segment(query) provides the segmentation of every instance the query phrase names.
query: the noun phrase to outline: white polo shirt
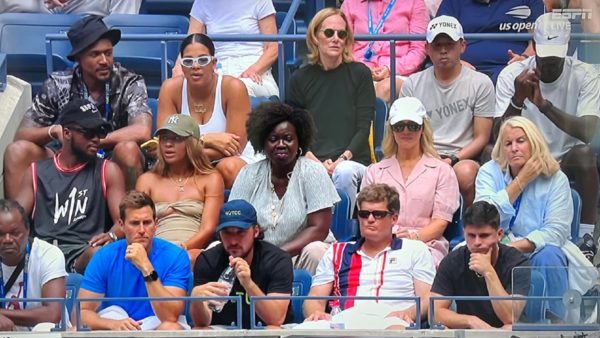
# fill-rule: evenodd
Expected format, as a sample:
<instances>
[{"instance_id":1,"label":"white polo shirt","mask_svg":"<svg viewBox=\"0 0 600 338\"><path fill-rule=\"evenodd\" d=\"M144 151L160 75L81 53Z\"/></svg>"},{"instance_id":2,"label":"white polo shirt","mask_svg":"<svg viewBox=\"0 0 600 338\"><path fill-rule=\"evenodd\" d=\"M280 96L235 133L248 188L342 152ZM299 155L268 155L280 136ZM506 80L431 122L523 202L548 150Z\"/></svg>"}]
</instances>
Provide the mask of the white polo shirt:
<instances>
[{"instance_id":1,"label":"white polo shirt","mask_svg":"<svg viewBox=\"0 0 600 338\"><path fill-rule=\"evenodd\" d=\"M361 238L358 242L335 243L329 248L320 262L311 285L316 286L333 282L333 295L338 296L406 297L415 297L414 279L432 285L435 274L434 260L426 245L422 241L394 238L390 246L386 248L372 258L360 250L365 238ZM416 302L409 300L382 301L398 310L402 310L413 306ZM341 303L343 309L351 308L358 303L377 303L377 300L349 300Z\"/></svg>"}]
</instances>

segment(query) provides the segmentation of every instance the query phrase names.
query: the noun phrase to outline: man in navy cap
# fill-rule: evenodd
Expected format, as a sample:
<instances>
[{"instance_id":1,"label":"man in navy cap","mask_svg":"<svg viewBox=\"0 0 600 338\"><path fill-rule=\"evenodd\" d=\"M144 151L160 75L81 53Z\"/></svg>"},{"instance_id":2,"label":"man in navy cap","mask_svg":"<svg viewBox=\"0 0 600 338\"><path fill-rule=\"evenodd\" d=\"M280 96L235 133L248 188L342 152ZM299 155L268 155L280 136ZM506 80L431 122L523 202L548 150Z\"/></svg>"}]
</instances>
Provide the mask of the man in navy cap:
<instances>
[{"instance_id":1,"label":"man in navy cap","mask_svg":"<svg viewBox=\"0 0 600 338\"><path fill-rule=\"evenodd\" d=\"M290 296L292 291L293 271L291 257L284 251L270 243L262 240L262 235L254 207L245 200L233 200L224 204L221 209L217 233L220 237L221 243L205 251L197 258L194 269L194 288L191 296L242 296L242 328L250 328L249 296ZM191 307L192 319L197 327L207 327L211 325L231 325L237 321L237 304L228 301L219 312L212 312L208 305L216 301L193 301ZM294 321L289 299L283 300L255 301L256 320L261 322L263 326L276 326ZM236 278L230 291L226 284L218 282L219 276L229 265L233 268Z\"/></svg>"},{"instance_id":2,"label":"man in navy cap","mask_svg":"<svg viewBox=\"0 0 600 338\"><path fill-rule=\"evenodd\" d=\"M65 256L67 270L83 273L88 262L98 248L123 236L118 224L119 218L118 204L125 193L123 175L115 163L98 158L96 154L103 139L109 134L110 124L106 122L94 104L84 99L74 99L63 108L56 123L60 126L62 142L62 146L53 157L33 162L26 172L20 192L17 199L27 213L32 215L33 224L32 233L39 238L57 244Z\"/></svg>"},{"instance_id":3,"label":"man in navy cap","mask_svg":"<svg viewBox=\"0 0 600 338\"><path fill-rule=\"evenodd\" d=\"M113 61L113 47L120 40L121 34L119 30L108 29L100 16L88 16L73 24L67 34L73 49L67 58L78 63L73 70L61 71L52 73L34 98L32 106L27 111L15 136L15 141L8 146L4 155L5 195L10 198L15 198L21 186L23 174L30 163L37 160L52 157L62 142L62 126L56 122L64 106L76 97L90 100L114 129L99 144L99 154L109 156L128 177L128 187L133 188L136 178L141 172L143 163L138 144L150 138L152 122L151 112L147 102L146 86L142 77L127 70Z\"/></svg>"}]
</instances>

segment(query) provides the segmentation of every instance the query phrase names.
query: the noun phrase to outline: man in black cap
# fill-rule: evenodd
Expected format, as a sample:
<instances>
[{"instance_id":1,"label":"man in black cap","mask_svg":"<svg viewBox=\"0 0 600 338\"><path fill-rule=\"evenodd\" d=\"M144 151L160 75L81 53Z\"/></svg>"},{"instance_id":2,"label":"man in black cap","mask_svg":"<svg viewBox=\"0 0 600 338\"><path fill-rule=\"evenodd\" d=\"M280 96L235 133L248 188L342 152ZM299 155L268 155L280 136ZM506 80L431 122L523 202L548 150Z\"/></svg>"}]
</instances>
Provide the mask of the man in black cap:
<instances>
[{"instance_id":1,"label":"man in black cap","mask_svg":"<svg viewBox=\"0 0 600 338\"><path fill-rule=\"evenodd\" d=\"M109 133L112 127L102 117L94 104L86 100L76 98L64 106L56 122L61 131L62 146L53 157L33 162L26 172L17 200L32 217L33 222L32 233L40 239L56 243L65 255L67 270L83 273L91 257L99 247L123 236L117 224L119 217L118 203L125 194L123 174L116 164L95 156L103 140Z\"/></svg>"},{"instance_id":2,"label":"man in black cap","mask_svg":"<svg viewBox=\"0 0 600 338\"><path fill-rule=\"evenodd\" d=\"M286 252L274 245L262 240L262 235L254 207L245 200L232 200L223 205L220 212L219 223L216 231L220 235L221 243L201 253L197 258L194 269L194 288L191 296L242 296L242 327L246 329L250 327L250 313L248 300L250 296L290 296L292 291L293 275L292 259ZM207 327L211 325L229 325L237 319L237 304L228 301L220 311L211 310L209 304L218 306L219 301L193 301L190 308L193 321L196 327ZM276 326L294 321L289 299L277 300L259 301L255 302L256 320L262 322L262 326ZM219 281L219 275L228 267L232 267L235 277L232 287Z\"/></svg>"},{"instance_id":3,"label":"man in black cap","mask_svg":"<svg viewBox=\"0 0 600 338\"><path fill-rule=\"evenodd\" d=\"M150 138L152 119L151 112L147 102L147 94L145 82L141 76L133 73L113 62L113 47L120 39L120 30L108 29L100 16L87 16L73 25L67 34L73 49L67 58L78 63L73 70L55 72L51 74L35 97L32 105L27 111L15 136L15 141L8 146L4 155L5 195L10 198L15 198L20 188L25 170L31 162L53 156L62 141L61 125L56 122L64 106L70 101L76 98L82 98L91 101L110 124L114 131L100 141L98 148L100 157L110 155L112 160L119 165L128 178L128 187L134 187L136 177L141 173L143 160L138 145Z\"/></svg>"}]
</instances>

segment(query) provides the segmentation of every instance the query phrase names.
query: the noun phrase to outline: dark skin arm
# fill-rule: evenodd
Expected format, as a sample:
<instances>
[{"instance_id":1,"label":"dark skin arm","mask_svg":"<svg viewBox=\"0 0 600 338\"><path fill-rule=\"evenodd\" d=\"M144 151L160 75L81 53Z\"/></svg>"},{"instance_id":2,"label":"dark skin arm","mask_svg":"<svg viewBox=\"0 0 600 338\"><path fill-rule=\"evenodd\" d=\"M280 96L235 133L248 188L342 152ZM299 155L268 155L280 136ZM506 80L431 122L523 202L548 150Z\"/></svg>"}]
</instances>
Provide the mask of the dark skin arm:
<instances>
[{"instance_id":1,"label":"dark skin arm","mask_svg":"<svg viewBox=\"0 0 600 338\"><path fill-rule=\"evenodd\" d=\"M133 141L140 144L150 139L152 127L152 116L150 112L149 113L140 115L130 120L129 125L118 129L108 134L107 137L100 141L100 146L105 149L112 149L117 143L127 141Z\"/></svg>"},{"instance_id":2,"label":"dark skin arm","mask_svg":"<svg viewBox=\"0 0 600 338\"><path fill-rule=\"evenodd\" d=\"M325 208L309 214L307 221L307 227L299 233L290 241L282 245L281 249L289 253L292 257L298 255L306 245L314 241L323 241L328 235L332 215L331 208Z\"/></svg>"},{"instance_id":3,"label":"dark skin arm","mask_svg":"<svg viewBox=\"0 0 600 338\"><path fill-rule=\"evenodd\" d=\"M119 167L113 162L109 161L106 168L107 202L110 215L113 221L113 225L110 230L116 234L119 239L125 236L118 224L120 218L119 211L119 204L125 193L125 184L124 177ZM90 241L90 246L101 246L107 243L111 242L111 240L107 233L102 233L94 236Z\"/></svg>"},{"instance_id":4,"label":"dark skin arm","mask_svg":"<svg viewBox=\"0 0 600 338\"><path fill-rule=\"evenodd\" d=\"M61 318L61 302L41 302L43 306L31 309L27 308L23 310L12 310L0 309L0 314L11 320L15 325L24 326L34 326L39 323L44 322L58 323ZM65 288L65 282L64 277L60 277L51 280L44 284L42 288L42 298L64 298L66 293Z\"/></svg>"},{"instance_id":5,"label":"dark skin arm","mask_svg":"<svg viewBox=\"0 0 600 338\"><path fill-rule=\"evenodd\" d=\"M34 201L34 193L33 186L32 169L30 165L22 180L22 187L19 192L15 199L24 209L27 215L31 215L33 209Z\"/></svg>"}]
</instances>

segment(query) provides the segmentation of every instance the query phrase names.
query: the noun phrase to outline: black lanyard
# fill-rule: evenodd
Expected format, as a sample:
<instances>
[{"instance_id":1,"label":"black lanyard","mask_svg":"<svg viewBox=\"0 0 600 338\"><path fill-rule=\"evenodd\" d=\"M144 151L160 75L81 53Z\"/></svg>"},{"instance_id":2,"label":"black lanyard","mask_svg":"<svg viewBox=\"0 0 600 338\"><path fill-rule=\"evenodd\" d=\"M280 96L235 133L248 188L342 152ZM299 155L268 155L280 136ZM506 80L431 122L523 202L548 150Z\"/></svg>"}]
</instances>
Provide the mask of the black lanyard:
<instances>
[{"instance_id":1,"label":"black lanyard","mask_svg":"<svg viewBox=\"0 0 600 338\"><path fill-rule=\"evenodd\" d=\"M6 291L10 291L10 289L14 283L14 282L20 273L21 270L23 270L23 294L22 298L27 298L27 291L28 269L28 265L31 247L32 245L32 240L30 239L27 243L26 247L26 251L24 259L18 264L10 278L9 279L9 283L12 279L12 283L5 285L4 280L3 270L0 265L0 298L6 298ZM5 308L4 302L0 302L0 308ZM23 309L25 309L27 305L26 301L23 301ZM2 264L1 259L0 264Z\"/></svg>"},{"instance_id":2,"label":"black lanyard","mask_svg":"<svg viewBox=\"0 0 600 338\"><path fill-rule=\"evenodd\" d=\"M110 83L110 78L105 84L105 113L104 117L106 121L109 121L110 111L111 111L110 102L110 92L111 88ZM83 98L87 100L89 100L89 96L90 96L86 85L83 82Z\"/></svg>"}]
</instances>

